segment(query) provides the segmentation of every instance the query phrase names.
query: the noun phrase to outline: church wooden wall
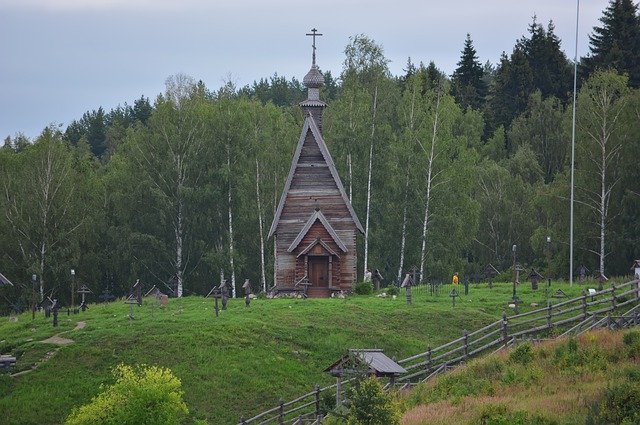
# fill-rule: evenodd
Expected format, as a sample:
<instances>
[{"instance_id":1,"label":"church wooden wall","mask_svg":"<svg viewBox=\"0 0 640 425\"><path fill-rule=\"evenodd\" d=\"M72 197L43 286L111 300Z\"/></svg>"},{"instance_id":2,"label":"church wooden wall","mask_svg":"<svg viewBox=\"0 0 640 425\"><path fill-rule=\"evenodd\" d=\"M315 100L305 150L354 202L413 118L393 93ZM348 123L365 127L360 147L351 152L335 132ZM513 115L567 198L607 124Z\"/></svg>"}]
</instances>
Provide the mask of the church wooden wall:
<instances>
[{"instance_id":1,"label":"church wooden wall","mask_svg":"<svg viewBox=\"0 0 640 425\"><path fill-rule=\"evenodd\" d=\"M356 252L356 236L357 228L315 140L310 130L306 136L299 160L285 202L276 231L277 268L276 277L278 285L290 286L304 274L296 276L296 251L288 254L287 250L318 206L349 251L344 254L336 245L335 250L341 256L339 276L335 268L333 274L335 278L339 277L343 289L350 289L356 278L357 257ZM306 239L300 245L303 249L316 238L310 233L306 236L312 239L305 243ZM333 248L331 237L327 234L320 237ZM326 233L322 225L318 225Z\"/></svg>"}]
</instances>

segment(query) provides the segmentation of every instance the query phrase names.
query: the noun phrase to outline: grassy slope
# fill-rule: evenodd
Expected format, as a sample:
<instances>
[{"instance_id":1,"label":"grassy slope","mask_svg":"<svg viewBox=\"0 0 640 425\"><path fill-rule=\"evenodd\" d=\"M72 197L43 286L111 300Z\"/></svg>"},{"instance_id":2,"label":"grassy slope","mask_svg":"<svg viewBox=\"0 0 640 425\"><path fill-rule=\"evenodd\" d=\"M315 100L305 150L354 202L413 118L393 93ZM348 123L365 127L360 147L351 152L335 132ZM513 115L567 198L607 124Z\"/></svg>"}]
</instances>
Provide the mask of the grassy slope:
<instances>
[{"instance_id":1,"label":"grassy slope","mask_svg":"<svg viewBox=\"0 0 640 425\"><path fill-rule=\"evenodd\" d=\"M482 423L503 424L533 423L538 424L584 424L592 405L599 400L607 385L640 378L640 359L637 352L630 354L629 348L623 344L622 332L599 330L581 336L574 340L549 341L533 348L533 359L529 362L519 362L513 359L524 357L511 354L513 350L470 362L468 365L419 387L408 396L408 404L415 406L406 412L402 421L403 425L474 424Z\"/></svg>"},{"instance_id":2,"label":"grassy slope","mask_svg":"<svg viewBox=\"0 0 640 425\"><path fill-rule=\"evenodd\" d=\"M76 343L64 347L50 360L31 373L15 378L0 375L0 410L4 415L0 422L10 424L34 424L61 423L74 406L86 403L99 391L99 385L111 381L110 368L121 362L132 364L155 364L168 367L181 379L191 418L204 418L215 424L235 423L242 413L248 416L275 404L279 398L289 399L308 391L315 383L326 384L333 381L321 371L350 348L383 348L388 355L400 358L424 351L429 344L435 346L460 336L463 329L473 330L498 318L511 294L511 285L501 284L492 289L471 287L470 295L460 297L454 310L446 288L437 298L416 290L413 305L407 307L403 295L394 300L363 296L345 299L309 300L254 300L247 310L242 300L231 300L227 311L218 318L213 317L212 301L197 297L171 300L167 309L159 309L153 300L135 309L136 321L128 323L128 307L121 302L91 306L90 310L77 316L61 315L61 326L53 329L40 313L33 323L29 315L23 314L16 323L0 320L0 353L18 354L18 368L28 368L31 362L53 347L36 342L59 332L72 329L79 320L87 321L86 328L61 335L73 339ZM532 302L544 303L544 291L533 292L522 284L519 293L526 307ZM581 288L562 287L568 293L577 295Z\"/></svg>"}]
</instances>

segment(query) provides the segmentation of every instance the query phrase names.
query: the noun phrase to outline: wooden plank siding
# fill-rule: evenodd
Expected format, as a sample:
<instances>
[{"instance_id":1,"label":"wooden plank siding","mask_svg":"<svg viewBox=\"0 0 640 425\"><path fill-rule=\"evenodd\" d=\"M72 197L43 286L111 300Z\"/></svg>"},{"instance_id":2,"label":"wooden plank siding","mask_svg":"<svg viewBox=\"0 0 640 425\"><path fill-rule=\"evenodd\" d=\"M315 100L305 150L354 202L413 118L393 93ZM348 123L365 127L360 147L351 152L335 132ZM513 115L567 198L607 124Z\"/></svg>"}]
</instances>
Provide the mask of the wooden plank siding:
<instances>
[{"instance_id":1,"label":"wooden plank siding","mask_svg":"<svg viewBox=\"0 0 640 425\"><path fill-rule=\"evenodd\" d=\"M331 286L343 290L351 290L356 278L357 261L356 248L356 235L361 226L352 208L349 204L331 158L327 158L328 150L311 117L307 117L293 161L288 180L282 195L281 202L272 227L272 233L276 234L276 285L280 288L289 288L307 274L307 264L305 257L319 254L331 256ZM317 210L320 211L348 252L343 252L331 235L319 219L314 222L292 252L287 252L291 245ZM310 252L296 257L319 237L336 255L331 255L320 245L313 247Z\"/></svg>"}]
</instances>

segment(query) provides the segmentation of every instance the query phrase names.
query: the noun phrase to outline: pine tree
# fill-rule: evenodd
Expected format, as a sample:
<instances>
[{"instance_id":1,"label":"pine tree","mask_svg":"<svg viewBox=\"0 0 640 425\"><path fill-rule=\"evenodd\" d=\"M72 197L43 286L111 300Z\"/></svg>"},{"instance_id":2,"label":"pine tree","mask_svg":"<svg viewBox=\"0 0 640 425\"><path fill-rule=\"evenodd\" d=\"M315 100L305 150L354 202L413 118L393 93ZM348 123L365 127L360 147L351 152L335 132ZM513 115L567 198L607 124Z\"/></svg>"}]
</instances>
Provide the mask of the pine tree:
<instances>
[{"instance_id":1,"label":"pine tree","mask_svg":"<svg viewBox=\"0 0 640 425\"><path fill-rule=\"evenodd\" d=\"M483 106L487 90L485 82L483 78L483 68L476 55L476 51L471 40L470 34L467 34L462 52L461 60L457 63L458 67L454 72L452 76L452 93L460 106L465 109L470 108L475 109L479 109Z\"/></svg>"},{"instance_id":2,"label":"pine tree","mask_svg":"<svg viewBox=\"0 0 640 425\"><path fill-rule=\"evenodd\" d=\"M590 54L583 59L585 78L592 74L598 68L606 69L611 67L620 73L627 73L629 77L629 83L631 87L636 88L640 87L640 35L640 16L638 16L638 6L634 4L632 0L611 0L609 6L604 10L603 15L600 19L602 27L594 27L594 31L590 36Z\"/></svg>"},{"instance_id":3,"label":"pine tree","mask_svg":"<svg viewBox=\"0 0 640 425\"><path fill-rule=\"evenodd\" d=\"M535 16L532 23L529 27L530 38L522 40L532 73L534 88L539 90L544 98L552 96L566 102L572 83L572 77L571 66L564 53L560 48L561 41L554 33L554 23L550 21L546 30L537 22Z\"/></svg>"}]
</instances>

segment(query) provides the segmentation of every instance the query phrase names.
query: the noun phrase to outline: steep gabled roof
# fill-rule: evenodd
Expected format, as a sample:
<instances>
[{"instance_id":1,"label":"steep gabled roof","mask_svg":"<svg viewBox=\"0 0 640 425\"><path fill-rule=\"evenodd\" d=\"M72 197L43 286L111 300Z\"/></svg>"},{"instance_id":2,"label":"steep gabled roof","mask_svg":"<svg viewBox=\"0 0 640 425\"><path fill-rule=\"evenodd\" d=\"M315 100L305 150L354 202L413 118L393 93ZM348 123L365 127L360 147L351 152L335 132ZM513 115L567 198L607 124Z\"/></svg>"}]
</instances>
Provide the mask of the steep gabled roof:
<instances>
[{"instance_id":1,"label":"steep gabled roof","mask_svg":"<svg viewBox=\"0 0 640 425\"><path fill-rule=\"evenodd\" d=\"M3 275L0 272L0 286L13 286L13 283Z\"/></svg>"},{"instance_id":2,"label":"steep gabled roof","mask_svg":"<svg viewBox=\"0 0 640 425\"><path fill-rule=\"evenodd\" d=\"M320 210L316 210L310 217L305 225L291 244L288 249L288 252L293 252L298 246L301 242L304 237L308 232L313 224L318 220L323 225L336 244L343 252L347 252L347 248Z\"/></svg>"},{"instance_id":3,"label":"steep gabled roof","mask_svg":"<svg viewBox=\"0 0 640 425\"><path fill-rule=\"evenodd\" d=\"M320 237L317 237L314 241L310 243L307 247L298 254L297 257L300 257L306 254L314 247L319 244L328 252L332 255L333 255L339 258L341 256L330 248Z\"/></svg>"},{"instance_id":4,"label":"steep gabled roof","mask_svg":"<svg viewBox=\"0 0 640 425\"><path fill-rule=\"evenodd\" d=\"M310 130L314 138L330 171L334 181L349 212L358 230L364 234L364 230L347 196L330 154L319 129L312 116L306 115L303 127L294 155L288 177L285 183L284 189L268 235L269 239L275 233L284 207L285 201L289 192L295 172L297 168L300 157L307 134Z\"/></svg>"}]
</instances>

